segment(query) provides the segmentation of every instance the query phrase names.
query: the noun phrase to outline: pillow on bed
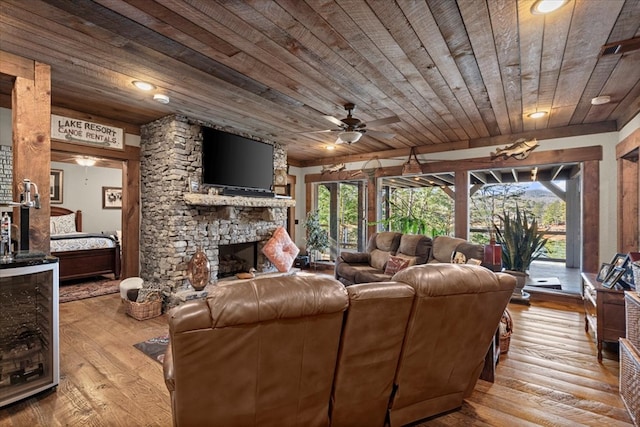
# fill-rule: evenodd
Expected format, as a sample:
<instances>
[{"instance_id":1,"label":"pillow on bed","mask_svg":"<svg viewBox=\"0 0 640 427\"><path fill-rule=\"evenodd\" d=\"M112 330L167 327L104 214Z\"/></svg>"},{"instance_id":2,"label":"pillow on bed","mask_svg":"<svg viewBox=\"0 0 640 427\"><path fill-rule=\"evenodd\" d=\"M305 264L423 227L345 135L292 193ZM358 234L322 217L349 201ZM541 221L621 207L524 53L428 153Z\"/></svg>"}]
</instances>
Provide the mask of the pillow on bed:
<instances>
[{"instance_id":1,"label":"pillow on bed","mask_svg":"<svg viewBox=\"0 0 640 427\"><path fill-rule=\"evenodd\" d=\"M76 232L75 217L75 213L65 215L52 217L50 219L50 230L51 234L65 234L72 233Z\"/></svg>"}]
</instances>

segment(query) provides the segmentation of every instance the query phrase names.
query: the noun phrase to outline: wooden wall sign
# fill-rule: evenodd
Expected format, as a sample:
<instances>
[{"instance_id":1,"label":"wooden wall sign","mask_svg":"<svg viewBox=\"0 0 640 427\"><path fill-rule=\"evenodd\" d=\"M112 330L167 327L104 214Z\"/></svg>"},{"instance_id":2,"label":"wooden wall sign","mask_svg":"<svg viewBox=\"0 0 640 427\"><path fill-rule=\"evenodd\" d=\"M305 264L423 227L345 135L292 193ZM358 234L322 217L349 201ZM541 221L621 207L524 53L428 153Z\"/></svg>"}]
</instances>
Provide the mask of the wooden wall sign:
<instances>
[{"instance_id":1,"label":"wooden wall sign","mask_svg":"<svg viewBox=\"0 0 640 427\"><path fill-rule=\"evenodd\" d=\"M66 142L112 149L124 150L124 132L122 128L119 128L72 118L65 117L51 114L51 138Z\"/></svg>"}]
</instances>

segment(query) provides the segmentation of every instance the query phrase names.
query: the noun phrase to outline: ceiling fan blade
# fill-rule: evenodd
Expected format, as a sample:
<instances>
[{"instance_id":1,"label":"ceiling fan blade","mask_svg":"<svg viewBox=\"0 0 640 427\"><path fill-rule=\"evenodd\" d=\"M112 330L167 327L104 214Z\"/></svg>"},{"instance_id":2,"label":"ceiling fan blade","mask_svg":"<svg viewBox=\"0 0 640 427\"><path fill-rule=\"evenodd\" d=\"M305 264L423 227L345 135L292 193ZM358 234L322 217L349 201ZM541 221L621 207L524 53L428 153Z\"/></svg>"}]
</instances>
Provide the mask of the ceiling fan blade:
<instances>
[{"instance_id":1,"label":"ceiling fan blade","mask_svg":"<svg viewBox=\"0 0 640 427\"><path fill-rule=\"evenodd\" d=\"M388 139L395 137L395 133L390 133L382 132L370 129L366 130L366 134L377 138Z\"/></svg>"},{"instance_id":2,"label":"ceiling fan blade","mask_svg":"<svg viewBox=\"0 0 640 427\"><path fill-rule=\"evenodd\" d=\"M400 121L399 117L395 116L385 118L376 120L368 122L366 122L367 127L369 128L384 125L395 123L399 122Z\"/></svg>"},{"instance_id":3,"label":"ceiling fan blade","mask_svg":"<svg viewBox=\"0 0 640 427\"><path fill-rule=\"evenodd\" d=\"M345 126L345 124L340 120L332 116L329 116L325 115L324 118L329 121L341 127Z\"/></svg>"}]
</instances>

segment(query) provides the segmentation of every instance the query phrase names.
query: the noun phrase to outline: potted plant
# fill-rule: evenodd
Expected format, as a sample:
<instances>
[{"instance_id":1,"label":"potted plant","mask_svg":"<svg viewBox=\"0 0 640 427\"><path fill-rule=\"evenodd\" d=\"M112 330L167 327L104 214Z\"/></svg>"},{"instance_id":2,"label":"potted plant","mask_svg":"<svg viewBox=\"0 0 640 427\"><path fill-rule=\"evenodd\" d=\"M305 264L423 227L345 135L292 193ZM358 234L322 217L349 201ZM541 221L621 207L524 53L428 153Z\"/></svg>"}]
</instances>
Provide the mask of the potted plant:
<instances>
[{"instance_id":1,"label":"potted plant","mask_svg":"<svg viewBox=\"0 0 640 427\"><path fill-rule=\"evenodd\" d=\"M543 237L544 232L539 230L537 221L535 217L528 218L526 212L520 210L519 206L516 204L515 215L511 216L504 212L502 216L498 216L504 226L502 230L495 223L493 224L497 238L497 242L502 246L502 264L504 271L515 276L518 282L514 294L522 295L522 292L531 262L538 258L542 254L541 250L548 240Z\"/></svg>"},{"instance_id":2,"label":"potted plant","mask_svg":"<svg viewBox=\"0 0 640 427\"><path fill-rule=\"evenodd\" d=\"M319 219L319 214L318 209L307 214L305 225L306 230L307 252L311 257L313 262L315 263L317 259L317 252L325 250L329 247L329 239L327 231L321 226Z\"/></svg>"}]
</instances>

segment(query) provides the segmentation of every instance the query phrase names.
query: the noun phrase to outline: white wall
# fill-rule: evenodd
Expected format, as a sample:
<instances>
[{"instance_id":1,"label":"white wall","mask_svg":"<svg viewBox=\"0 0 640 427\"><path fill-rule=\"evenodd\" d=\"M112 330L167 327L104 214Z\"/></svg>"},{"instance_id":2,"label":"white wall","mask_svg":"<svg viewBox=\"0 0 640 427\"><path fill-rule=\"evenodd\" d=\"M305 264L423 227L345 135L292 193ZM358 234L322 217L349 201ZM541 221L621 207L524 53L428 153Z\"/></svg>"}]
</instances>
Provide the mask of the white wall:
<instances>
[{"instance_id":1,"label":"white wall","mask_svg":"<svg viewBox=\"0 0 640 427\"><path fill-rule=\"evenodd\" d=\"M102 187L122 187L122 171L118 169L99 167L83 167L76 164L57 162L51 162L51 169L63 169L63 203L52 205L64 207L75 211L82 210L83 226L83 232L96 232L121 230L121 209L102 209Z\"/></svg>"}]
</instances>

